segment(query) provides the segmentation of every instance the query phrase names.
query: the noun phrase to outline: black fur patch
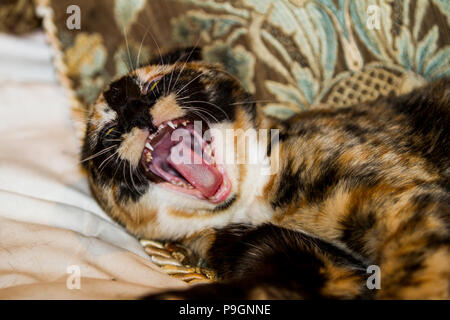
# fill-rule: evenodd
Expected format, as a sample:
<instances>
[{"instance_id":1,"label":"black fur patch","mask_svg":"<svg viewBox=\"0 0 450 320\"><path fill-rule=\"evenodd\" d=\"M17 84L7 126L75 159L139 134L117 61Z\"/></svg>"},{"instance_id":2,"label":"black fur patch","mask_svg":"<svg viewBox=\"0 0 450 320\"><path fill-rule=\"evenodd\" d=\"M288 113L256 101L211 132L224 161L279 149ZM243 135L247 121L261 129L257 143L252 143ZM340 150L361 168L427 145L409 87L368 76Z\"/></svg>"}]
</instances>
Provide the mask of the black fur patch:
<instances>
[{"instance_id":1,"label":"black fur patch","mask_svg":"<svg viewBox=\"0 0 450 320\"><path fill-rule=\"evenodd\" d=\"M319 202L325 199L328 194L328 191L339 182L339 168L335 162L335 157L331 157L322 163L319 175L311 180L299 181L299 185L300 189L303 193L306 201L313 203Z\"/></svg>"},{"instance_id":2,"label":"black fur patch","mask_svg":"<svg viewBox=\"0 0 450 320\"><path fill-rule=\"evenodd\" d=\"M209 252L209 263L217 270L220 277L225 279L245 277L255 274L273 275L282 276L287 273L277 270L285 268L296 270L296 266L301 269L306 269L305 274L313 274L317 273L316 267L322 265L313 252L313 250L318 250L331 258L335 263L358 269L365 269L365 263L329 243L302 233L267 224L260 227L236 224L217 230L216 239ZM315 282L320 281L316 277ZM313 265L314 271L310 269ZM289 272L290 277L293 272Z\"/></svg>"},{"instance_id":3,"label":"black fur patch","mask_svg":"<svg viewBox=\"0 0 450 320\"><path fill-rule=\"evenodd\" d=\"M450 169L450 138L450 114L449 110L450 106L450 78L444 78L421 90L415 90L408 95L397 97L392 97L388 101L396 111L407 116L407 120L411 129L411 134L415 137L420 136L420 139L411 139L409 149L427 160L437 168L443 171Z\"/></svg>"},{"instance_id":4,"label":"black fur patch","mask_svg":"<svg viewBox=\"0 0 450 320\"><path fill-rule=\"evenodd\" d=\"M164 54L161 56L156 56L151 59L148 63L150 65L173 64L177 62L183 62L202 61L202 52L201 48L187 47L188 48L177 49Z\"/></svg>"},{"instance_id":5,"label":"black fur patch","mask_svg":"<svg viewBox=\"0 0 450 320\"><path fill-rule=\"evenodd\" d=\"M119 126L122 130L122 133L130 132L133 127L143 128L147 128L151 131L156 131L157 128L153 125L151 116L148 110L149 106L154 105L158 97L153 94L143 95L138 84L138 79L130 76L125 76L110 84L109 89L103 94L108 104L118 115Z\"/></svg>"},{"instance_id":6,"label":"black fur patch","mask_svg":"<svg viewBox=\"0 0 450 320\"><path fill-rule=\"evenodd\" d=\"M340 222L343 229L343 232L341 237L341 241L347 245L348 247L356 252L362 253L366 251L365 248L366 239L365 238L368 232L373 231L374 226L376 222L376 216L373 211L365 212L361 211L361 208L357 207L349 208L350 211L347 215L344 221Z\"/></svg>"},{"instance_id":7,"label":"black fur patch","mask_svg":"<svg viewBox=\"0 0 450 320\"><path fill-rule=\"evenodd\" d=\"M294 202L298 200L300 195L299 192L300 174L305 169L301 168L294 173L290 165L282 170L280 181L280 185L278 186L278 190L276 198L271 201L271 205L273 209L279 208L284 206L291 202Z\"/></svg>"}]
</instances>

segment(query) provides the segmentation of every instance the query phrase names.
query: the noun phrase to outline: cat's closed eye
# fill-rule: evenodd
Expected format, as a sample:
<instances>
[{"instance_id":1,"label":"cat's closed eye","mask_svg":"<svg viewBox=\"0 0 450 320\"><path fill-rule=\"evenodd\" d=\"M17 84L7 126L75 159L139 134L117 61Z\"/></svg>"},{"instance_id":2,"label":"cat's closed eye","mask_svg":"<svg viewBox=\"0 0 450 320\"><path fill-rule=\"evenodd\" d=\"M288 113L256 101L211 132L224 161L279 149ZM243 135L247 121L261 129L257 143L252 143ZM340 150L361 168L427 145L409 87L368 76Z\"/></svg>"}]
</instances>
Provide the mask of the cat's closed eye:
<instances>
[{"instance_id":1,"label":"cat's closed eye","mask_svg":"<svg viewBox=\"0 0 450 320\"><path fill-rule=\"evenodd\" d=\"M154 91L156 87L160 81L162 77L163 76L157 76L149 81L143 86L142 91L143 94L149 94Z\"/></svg>"}]
</instances>

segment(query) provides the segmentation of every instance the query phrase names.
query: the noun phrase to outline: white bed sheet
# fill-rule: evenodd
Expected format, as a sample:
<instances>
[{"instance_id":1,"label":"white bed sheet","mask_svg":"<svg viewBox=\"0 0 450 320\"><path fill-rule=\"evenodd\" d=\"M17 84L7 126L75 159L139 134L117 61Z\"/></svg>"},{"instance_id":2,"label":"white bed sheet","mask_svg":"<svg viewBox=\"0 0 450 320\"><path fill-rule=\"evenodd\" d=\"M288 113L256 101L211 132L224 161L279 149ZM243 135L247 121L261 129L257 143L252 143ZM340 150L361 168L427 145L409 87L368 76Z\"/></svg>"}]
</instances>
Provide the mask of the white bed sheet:
<instances>
[{"instance_id":1,"label":"white bed sheet","mask_svg":"<svg viewBox=\"0 0 450 320\"><path fill-rule=\"evenodd\" d=\"M8 50L0 49L0 66L8 65L9 73L19 70L13 77L4 70L0 72L0 299L87 299L134 298L148 292L154 292L169 288L184 288L186 284L165 274L150 261L137 240L112 221L100 208L90 195L86 180L78 166L78 145L69 115L68 104L63 88L56 82L50 59L50 50L41 33L22 38L0 35L0 48L5 48L4 42L15 43L15 59L8 60ZM70 289L75 269L80 269L80 289ZM32 52L34 47L39 54L35 57L22 51ZM69 274L70 266L75 266Z\"/></svg>"}]
</instances>

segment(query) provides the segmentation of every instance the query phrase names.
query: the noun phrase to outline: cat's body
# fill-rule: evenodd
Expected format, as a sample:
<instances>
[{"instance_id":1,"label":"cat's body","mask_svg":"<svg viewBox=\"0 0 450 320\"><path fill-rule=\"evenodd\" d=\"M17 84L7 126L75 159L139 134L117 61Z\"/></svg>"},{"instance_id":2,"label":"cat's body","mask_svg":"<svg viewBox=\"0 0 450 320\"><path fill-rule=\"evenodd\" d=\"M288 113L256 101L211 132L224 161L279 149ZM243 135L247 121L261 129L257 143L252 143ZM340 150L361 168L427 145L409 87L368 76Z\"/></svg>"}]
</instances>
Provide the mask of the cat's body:
<instances>
[{"instance_id":1,"label":"cat's body","mask_svg":"<svg viewBox=\"0 0 450 320\"><path fill-rule=\"evenodd\" d=\"M165 65L149 65L112 84L91 110L83 153L93 192L106 211L116 220L137 236L181 241L205 258L224 281L216 284L201 286L171 295L193 298L450 298L450 80L441 80L406 96L389 98L366 104L333 110L319 109L305 112L284 123L266 118L257 111L252 99L237 82L219 67L186 60L197 58L198 51L181 51L163 61ZM177 132L172 127L192 129L184 121L201 120L211 129L217 130L212 141L202 141L213 148L216 165L204 164L198 167L170 165L166 162L174 146L165 135ZM217 143L217 135L228 130L271 129L279 129L279 142L271 144L266 154L275 174L261 175L261 164L249 164L244 161L219 165L224 149L234 159L244 159L260 145L268 146L267 142L252 138L246 145L241 133L230 145ZM382 288L370 290L366 284L370 264L379 267ZM173 176L175 183L167 183ZM145 147L149 141L151 150Z\"/></svg>"}]
</instances>

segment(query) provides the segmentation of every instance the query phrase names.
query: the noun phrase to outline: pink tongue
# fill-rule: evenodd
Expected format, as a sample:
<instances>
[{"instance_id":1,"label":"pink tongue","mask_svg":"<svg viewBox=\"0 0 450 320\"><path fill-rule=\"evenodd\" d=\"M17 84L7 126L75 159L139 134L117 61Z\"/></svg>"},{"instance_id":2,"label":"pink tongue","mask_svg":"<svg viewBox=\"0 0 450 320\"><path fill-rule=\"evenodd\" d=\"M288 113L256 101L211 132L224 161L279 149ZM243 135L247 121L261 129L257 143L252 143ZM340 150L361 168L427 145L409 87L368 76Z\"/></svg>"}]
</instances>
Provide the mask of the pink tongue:
<instances>
[{"instance_id":1,"label":"pink tongue","mask_svg":"<svg viewBox=\"0 0 450 320\"><path fill-rule=\"evenodd\" d=\"M191 147L182 142L172 148L170 153L166 161L177 170L185 179L205 196L209 198L214 195L222 183L223 179L221 173L217 170L215 166L211 165L204 161L203 157L192 150Z\"/></svg>"}]
</instances>

